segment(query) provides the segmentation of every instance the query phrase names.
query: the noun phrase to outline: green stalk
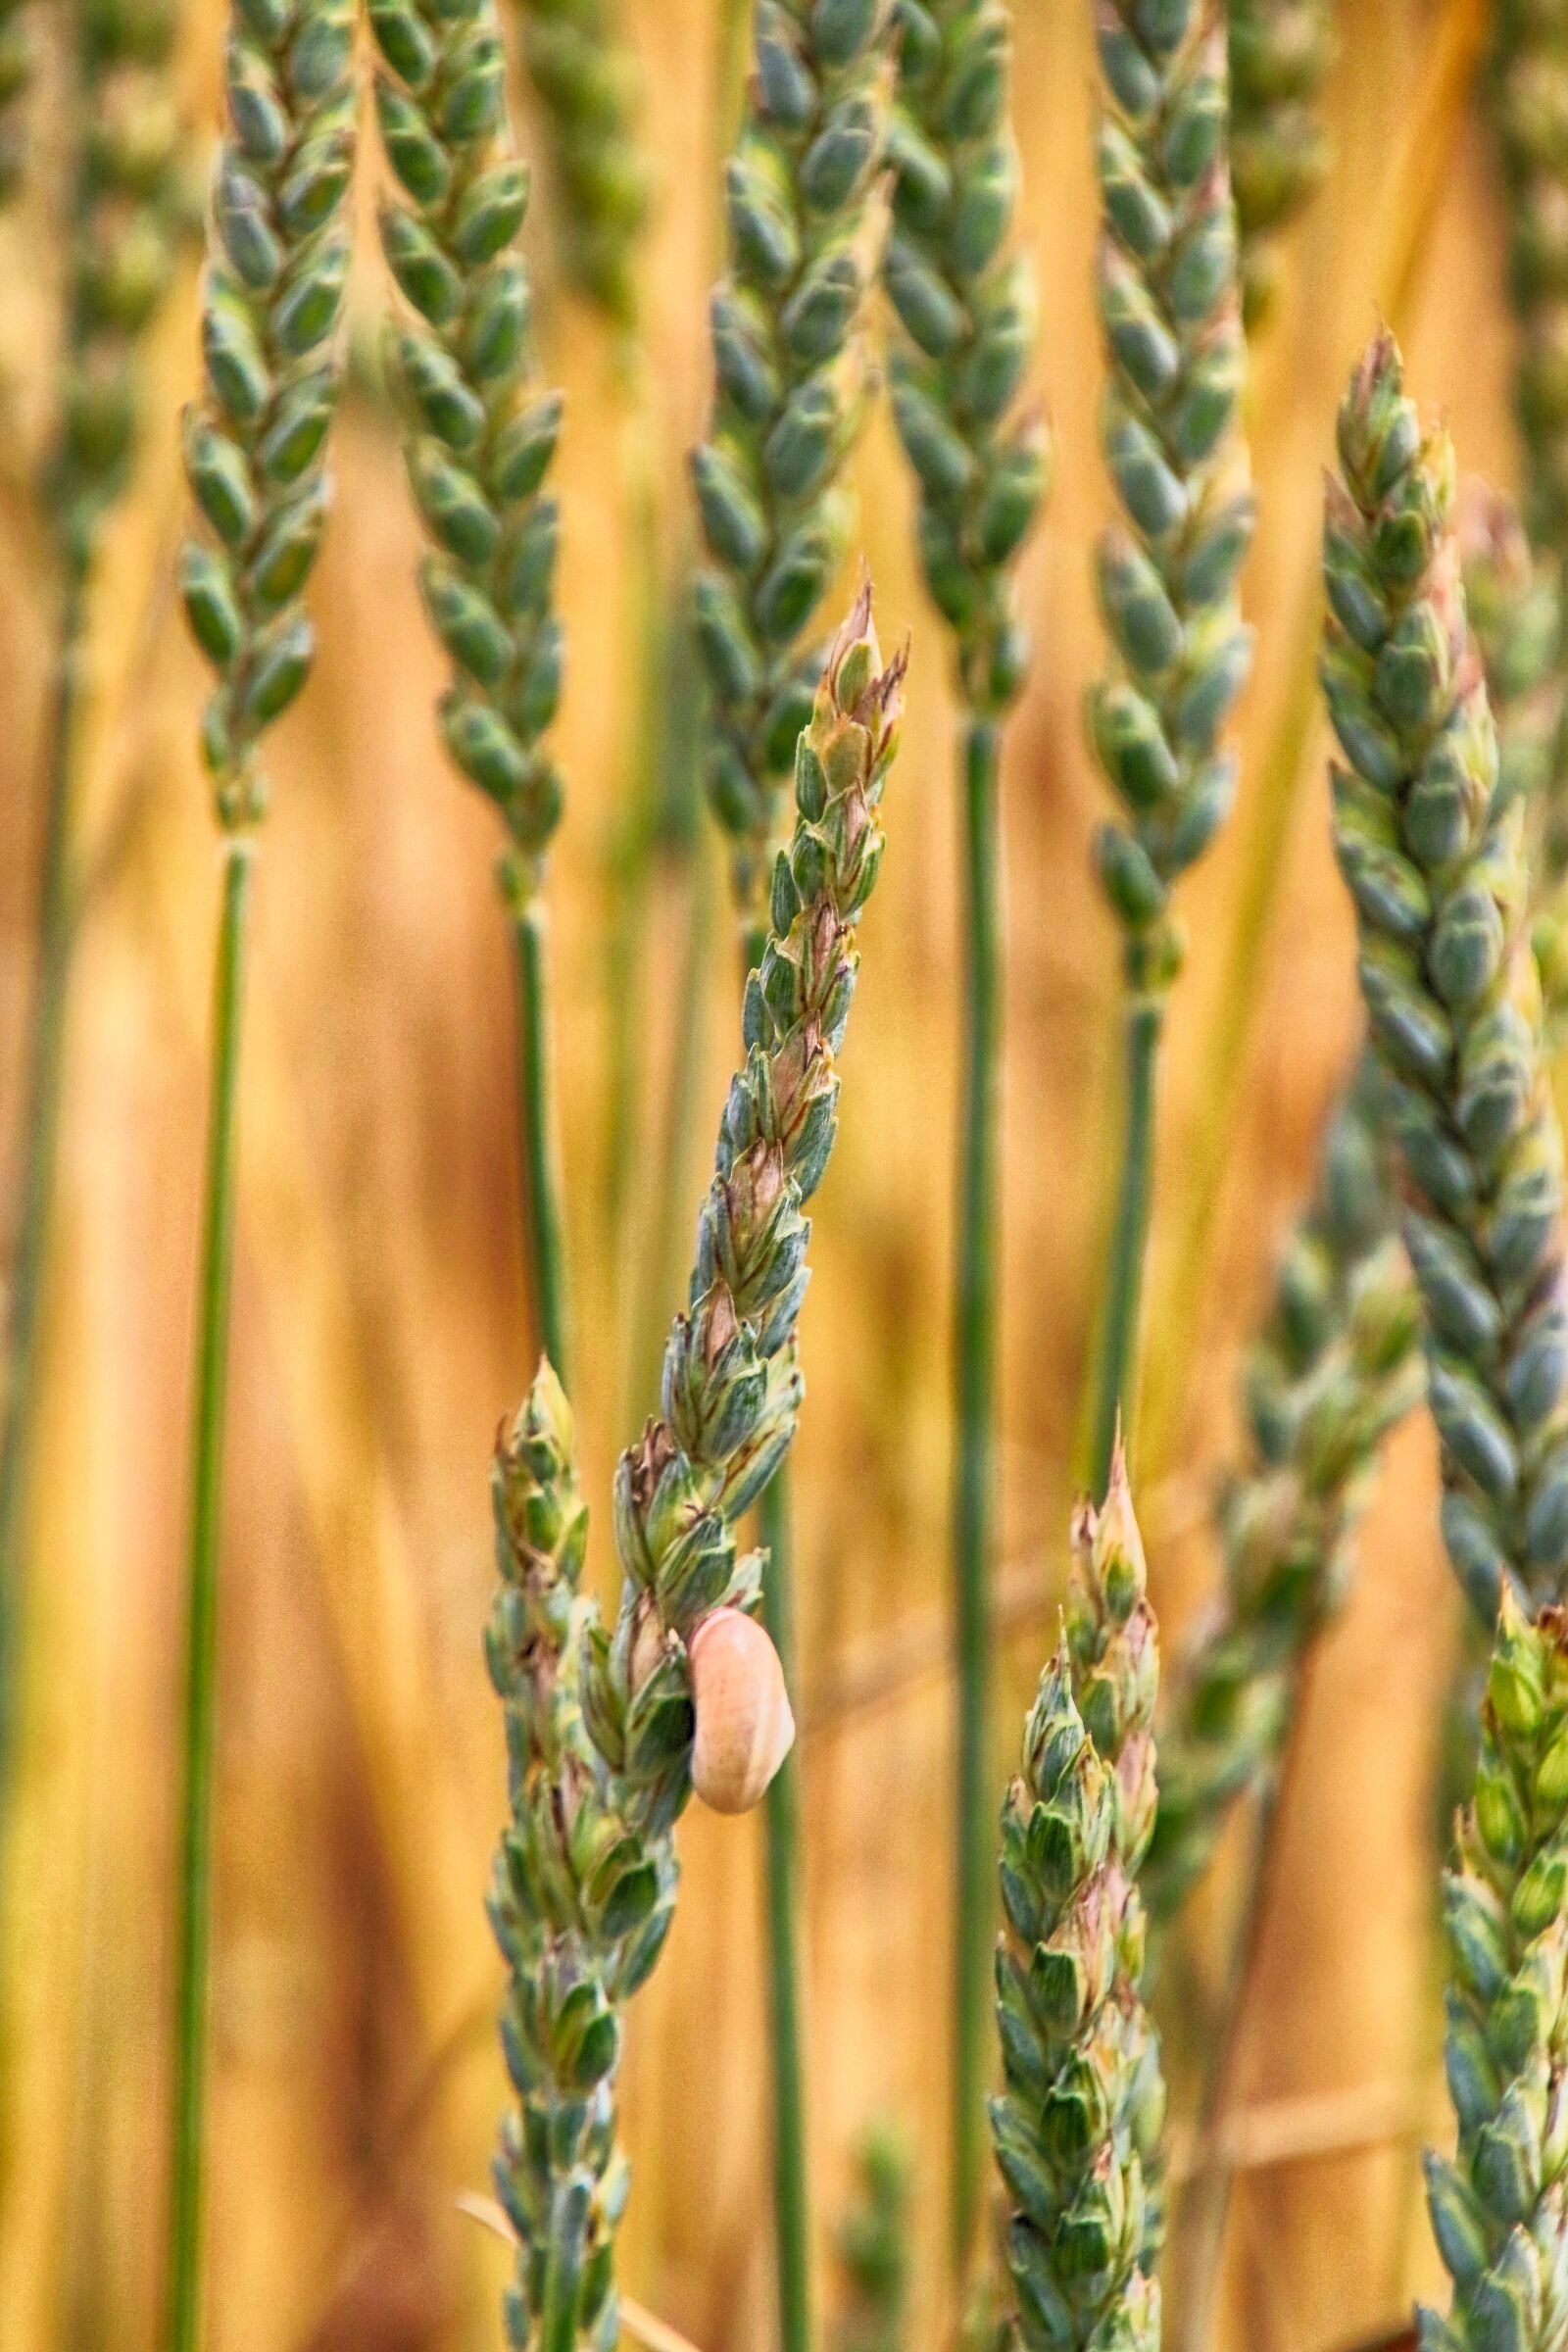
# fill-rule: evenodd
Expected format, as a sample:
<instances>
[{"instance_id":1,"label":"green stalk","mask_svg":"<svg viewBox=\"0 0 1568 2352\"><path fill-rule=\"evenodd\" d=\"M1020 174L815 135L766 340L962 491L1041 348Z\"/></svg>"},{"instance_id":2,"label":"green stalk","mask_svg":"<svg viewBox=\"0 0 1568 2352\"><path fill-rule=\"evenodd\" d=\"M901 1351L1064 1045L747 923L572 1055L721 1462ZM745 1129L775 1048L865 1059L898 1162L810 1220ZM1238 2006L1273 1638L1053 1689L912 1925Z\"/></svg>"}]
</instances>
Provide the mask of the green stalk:
<instances>
[{"instance_id":1,"label":"green stalk","mask_svg":"<svg viewBox=\"0 0 1568 2352\"><path fill-rule=\"evenodd\" d=\"M1003 943L1000 840L1000 727L992 720L972 718L963 741L964 895L964 1021L955 1348L956 1443L954 1523L958 1690L953 2227L954 2255L961 2271L970 2246L984 2160L983 2097L988 2062L995 1836L989 1744L989 1703L993 1648L990 1581L994 1516L997 1260L1000 1243L1000 1144Z\"/></svg>"},{"instance_id":2,"label":"green stalk","mask_svg":"<svg viewBox=\"0 0 1568 2352\"><path fill-rule=\"evenodd\" d=\"M1163 1015L1163 997L1132 997L1125 1017L1126 1108L1117 1198L1105 1282L1104 1316L1099 1354L1094 1413L1091 1488L1096 1494L1105 1491L1118 1424L1130 1454L1138 1397L1139 1333L1152 1185L1157 1064Z\"/></svg>"},{"instance_id":3,"label":"green stalk","mask_svg":"<svg viewBox=\"0 0 1568 2352\"><path fill-rule=\"evenodd\" d=\"M170 2352L194 2352L200 2333L200 2235L204 2181L203 2116L209 1997L215 1704L224 1416L233 1252L237 1102L243 971L253 852L247 836L227 840L215 977L212 1080L199 1287L187 1604L187 1636L172 2181L171 2185L168 2341Z\"/></svg>"},{"instance_id":4,"label":"green stalk","mask_svg":"<svg viewBox=\"0 0 1568 2352\"><path fill-rule=\"evenodd\" d=\"M85 568L78 561L68 567L48 751L46 827L40 878L38 969L29 1042L20 1216L13 1264L7 1337L8 1382L0 1446L0 1818L9 1782L17 1703L17 1656L21 1609L21 1559L33 1438L42 1283L47 1258L55 1187L68 993L75 915L71 870L72 808L80 703Z\"/></svg>"},{"instance_id":5,"label":"green stalk","mask_svg":"<svg viewBox=\"0 0 1568 2352\"><path fill-rule=\"evenodd\" d=\"M802 1928L799 1761L792 1747L769 1786L765 1796L770 2028L773 2085L773 2184L781 2352L807 2352L810 2342L809 2220L801 2020ZM762 1597L762 1619L781 1662L787 1689L797 1694L791 1522L786 1464L779 1466L759 1505L760 1536L769 1557Z\"/></svg>"},{"instance_id":6,"label":"green stalk","mask_svg":"<svg viewBox=\"0 0 1568 2352\"><path fill-rule=\"evenodd\" d=\"M628 342L622 348L616 382L622 404L623 502L632 555L625 585L622 637L636 681L633 739L611 858L612 908L608 963L611 1028L607 1195L610 1230L618 1252L625 1233L629 1199L642 1145L642 1019L649 902L656 853L684 858L687 842L668 828L667 728L663 711L669 661L660 502L652 465L648 374L640 353Z\"/></svg>"},{"instance_id":7,"label":"green stalk","mask_svg":"<svg viewBox=\"0 0 1568 2352\"><path fill-rule=\"evenodd\" d=\"M549 956L549 913L542 893L534 890L514 906L512 925L516 961L518 1095L521 1117L525 1220L541 1347L564 1387L569 1378L569 1319L561 1158L557 1118Z\"/></svg>"}]
</instances>

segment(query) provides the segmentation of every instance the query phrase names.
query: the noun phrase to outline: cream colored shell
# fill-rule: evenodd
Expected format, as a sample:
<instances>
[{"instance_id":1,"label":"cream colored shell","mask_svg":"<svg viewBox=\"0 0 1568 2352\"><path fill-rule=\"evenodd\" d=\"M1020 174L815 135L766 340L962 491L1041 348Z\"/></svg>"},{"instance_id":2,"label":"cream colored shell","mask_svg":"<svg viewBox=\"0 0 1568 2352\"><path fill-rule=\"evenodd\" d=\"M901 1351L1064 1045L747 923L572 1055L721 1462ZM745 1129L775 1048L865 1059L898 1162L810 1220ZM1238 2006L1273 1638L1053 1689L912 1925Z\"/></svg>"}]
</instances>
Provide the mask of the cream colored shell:
<instances>
[{"instance_id":1,"label":"cream colored shell","mask_svg":"<svg viewBox=\"0 0 1568 2352\"><path fill-rule=\"evenodd\" d=\"M696 1722L691 1780L697 1794L713 1810L727 1814L741 1813L758 1804L794 1741L795 1726L779 1657L763 1626L738 1609L723 1606L703 1620L691 1641L690 1661Z\"/></svg>"}]
</instances>

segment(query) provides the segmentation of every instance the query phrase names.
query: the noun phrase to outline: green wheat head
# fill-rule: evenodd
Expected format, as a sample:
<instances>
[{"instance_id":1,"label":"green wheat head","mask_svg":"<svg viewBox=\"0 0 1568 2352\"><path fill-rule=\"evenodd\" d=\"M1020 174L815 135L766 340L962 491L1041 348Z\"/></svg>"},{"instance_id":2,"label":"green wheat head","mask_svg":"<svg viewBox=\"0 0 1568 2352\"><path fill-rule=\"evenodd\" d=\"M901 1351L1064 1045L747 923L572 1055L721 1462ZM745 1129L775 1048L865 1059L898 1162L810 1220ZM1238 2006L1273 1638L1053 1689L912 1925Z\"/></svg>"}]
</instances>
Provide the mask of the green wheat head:
<instances>
[{"instance_id":1,"label":"green wheat head","mask_svg":"<svg viewBox=\"0 0 1568 2352\"><path fill-rule=\"evenodd\" d=\"M1342 479L1329 481L1325 532L1325 693L1346 762L1333 776L1336 852L1357 910L1361 987L1405 1180L1402 1230L1421 1297L1432 1406L1443 1455L1445 1537L1462 1586L1487 1623L1505 1585L1541 1599L1561 1591L1568 1562L1568 1333L1561 1298L1561 1143L1543 1070L1541 991L1528 939L1522 806L1498 807L1496 742L1479 659L1468 627L1453 520L1454 464L1446 434L1424 429L1402 387L1402 363L1391 336L1380 332L1354 372L1338 423Z\"/></svg>"},{"instance_id":2,"label":"green wheat head","mask_svg":"<svg viewBox=\"0 0 1568 2352\"><path fill-rule=\"evenodd\" d=\"M173 273L183 219L184 131L172 91L176 16L164 0L83 0L74 17L78 142L73 168L64 357L56 436L48 460L46 484L55 529L72 562L85 564L101 517L123 490L134 455L139 423L139 348L155 318ZM15 33L0 24L0 108L5 104L7 43Z\"/></svg>"},{"instance_id":3,"label":"green wheat head","mask_svg":"<svg viewBox=\"0 0 1568 2352\"><path fill-rule=\"evenodd\" d=\"M1199 1625L1174 1677L1160 1738L1160 1808L1142 1885L1153 1919L1169 1919L1206 1864L1232 1803L1260 1789L1276 1768L1295 1708L1298 1677L1313 1639L1341 1603L1352 1572L1357 1529L1388 1435L1424 1394L1417 1300L1398 1232L1377 1058L1365 1049L1325 1136L1314 1191L1283 1252L1268 1323L1248 1358L1244 1399L1250 1457L1224 1493L1218 1521L1226 1567L1224 1592ZM1535 838L1546 821L1560 696L1555 681L1558 607L1554 570L1533 559L1516 514L1494 490L1467 483L1456 512L1466 600L1498 734L1497 809L1517 800ZM1538 918L1534 935L1544 980L1549 910ZM1474 1741L1451 1739L1468 1788ZM1531 858L1533 897L1550 860Z\"/></svg>"},{"instance_id":4,"label":"green wheat head","mask_svg":"<svg viewBox=\"0 0 1568 2352\"><path fill-rule=\"evenodd\" d=\"M419 574L427 614L454 667L439 718L452 761L499 809L509 840L503 886L523 900L533 891L562 807L562 780L543 744L560 699L564 636L553 601L559 512L542 487L560 430L561 398L536 386L530 355L530 283L518 243L529 188L506 117L506 62L493 0L374 0L368 12L380 58L375 86L380 135L399 192L380 218L383 248L408 309L389 334L391 372L408 426L406 454L414 498L431 544Z\"/></svg>"},{"instance_id":5,"label":"green wheat head","mask_svg":"<svg viewBox=\"0 0 1568 2352\"><path fill-rule=\"evenodd\" d=\"M1100 834L1100 874L1124 934L1129 984L1139 993L1160 994L1178 969L1182 949L1171 906L1172 885L1212 841L1234 798L1235 761L1220 749L1221 728L1250 665L1251 636L1240 620L1237 578L1252 533L1253 507L1239 420L1245 358L1229 153L1225 30L1213 0L1095 0L1102 106L1097 157L1103 216L1097 287L1110 373L1102 413L1102 445L1124 519L1107 530L1099 550L1098 587L1114 660L1088 702L1089 736L1124 816Z\"/></svg>"},{"instance_id":6,"label":"green wheat head","mask_svg":"<svg viewBox=\"0 0 1568 2352\"><path fill-rule=\"evenodd\" d=\"M579 1711L578 1675L584 1640L597 1612L579 1591L589 1524L577 1482L571 1414L553 1369L543 1361L529 1396L499 1442L491 1483L500 1585L485 1642L490 1677L504 1707L511 1814L493 1871L488 1912L510 1975L501 2039L517 2106L504 2126L494 2169L497 2190L518 2240L515 2270L504 2316L514 2352L588 2346L611 2352L618 2335L612 2242L628 2187L628 2170L616 2147L614 2090L621 2041L620 2011L660 1956L673 1902L674 1867L670 1848L642 1840L622 1822Z\"/></svg>"},{"instance_id":7,"label":"green wheat head","mask_svg":"<svg viewBox=\"0 0 1568 2352\"><path fill-rule=\"evenodd\" d=\"M858 2194L837 2232L837 2254L847 2284L846 2306L835 2333L835 2352L906 2352L911 2250L912 2152L903 2135L890 2125L880 2124L867 2129L857 2151Z\"/></svg>"},{"instance_id":8,"label":"green wheat head","mask_svg":"<svg viewBox=\"0 0 1568 2352\"><path fill-rule=\"evenodd\" d=\"M676 1318L664 1355L662 1412L621 1459L615 1483L616 1543L625 1582L614 1635L598 1635L585 1695L591 1734L629 1791L628 1807L652 1834L668 1828L687 1800L693 1736L689 1653L700 1624L721 1605L756 1611L765 1559L739 1552L735 1530L792 1444L803 1394L796 1331L808 1279L806 1205L821 1180L837 1130L837 1066L858 972L856 929L883 858L880 802L898 740L904 660L882 666L865 591L835 640L797 757L795 833L773 865L767 945L746 987L743 1026L747 1059L732 1083L719 1137L714 1175L701 1212L688 1310Z\"/></svg>"},{"instance_id":9,"label":"green wheat head","mask_svg":"<svg viewBox=\"0 0 1568 2352\"><path fill-rule=\"evenodd\" d=\"M707 556L695 583L697 629L711 699L709 797L732 847L738 905L749 927L760 922L796 737L808 718L820 657L810 635L822 600L849 548L853 506L842 475L867 407L866 313L883 212L877 184L884 161L892 67L892 20L887 0L759 0L746 118L725 180L729 263L710 304L716 397L710 436L691 462Z\"/></svg>"},{"instance_id":10,"label":"green wheat head","mask_svg":"<svg viewBox=\"0 0 1568 2352\"><path fill-rule=\"evenodd\" d=\"M303 687L315 649L302 592L317 553L329 497L323 456L341 378L337 340L349 259L348 190L354 154L353 16L347 0L235 0L225 70L228 122L216 168L202 326L204 392L186 419L185 469L210 535L186 547L182 585L192 630L219 676L204 721L203 746L224 830L244 830L263 814L266 793L256 755L261 736Z\"/></svg>"},{"instance_id":11,"label":"green wheat head","mask_svg":"<svg viewBox=\"0 0 1568 2352\"><path fill-rule=\"evenodd\" d=\"M1473 1799L1459 1826L1457 1861L1445 1882L1445 1923L1449 1961L1445 2066L1459 2132L1455 2158L1427 2157L1428 2201L1437 2242L1454 2286L1448 2313L1419 2312L1422 2352L1542 2352L1560 2341L1568 2283L1568 1623L1554 1606L1531 1624L1505 1587L1487 1684Z\"/></svg>"},{"instance_id":12,"label":"green wheat head","mask_svg":"<svg viewBox=\"0 0 1568 2352\"><path fill-rule=\"evenodd\" d=\"M33 0L0 0L0 207L14 202L22 186L27 162L27 130L25 116L36 73L36 49L31 19Z\"/></svg>"},{"instance_id":13,"label":"green wheat head","mask_svg":"<svg viewBox=\"0 0 1568 2352\"><path fill-rule=\"evenodd\" d=\"M889 371L894 417L919 490L919 548L926 584L954 638L960 683L968 708L986 717L1002 712L1021 689L1029 653L1012 587L1014 561L1047 494L1052 451L1043 418L1019 399L1037 333L1033 277L1016 236L1018 162L1009 114L1010 17L999 0L899 0L899 79L890 149L894 172L894 220L884 261L884 280L900 325Z\"/></svg>"},{"instance_id":14,"label":"green wheat head","mask_svg":"<svg viewBox=\"0 0 1568 2352\"><path fill-rule=\"evenodd\" d=\"M1043 1676L1025 1733L1022 1762L1003 1806L1001 1883L1006 1928L999 1946L996 1983L1005 2088L991 2104L997 2161L1012 2204L1006 2248L1017 2300L1015 2341L1032 2352L1153 2352L1159 2340L1160 2169L1164 2099L1157 2039L1139 1993L1146 1928L1137 1876L1153 1828L1156 1802L1152 1723L1158 1677L1157 1636L1147 1596L1143 1549L1118 1450L1103 1510L1082 1506L1073 1525L1072 1567L1060 1642Z\"/></svg>"}]
</instances>

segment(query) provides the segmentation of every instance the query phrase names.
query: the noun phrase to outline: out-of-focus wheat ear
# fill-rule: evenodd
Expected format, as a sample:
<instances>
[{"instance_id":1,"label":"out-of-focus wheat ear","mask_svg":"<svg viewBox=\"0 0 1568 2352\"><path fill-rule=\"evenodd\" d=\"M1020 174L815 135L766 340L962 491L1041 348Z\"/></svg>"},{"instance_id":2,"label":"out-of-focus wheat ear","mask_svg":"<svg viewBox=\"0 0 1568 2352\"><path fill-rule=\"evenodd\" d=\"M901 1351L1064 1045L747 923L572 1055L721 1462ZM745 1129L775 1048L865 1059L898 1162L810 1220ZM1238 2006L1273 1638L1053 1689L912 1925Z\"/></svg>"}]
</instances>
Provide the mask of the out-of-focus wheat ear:
<instances>
[{"instance_id":1,"label":"out-of-focus wheat ear","mask_svg":"<svg viewBox=\"0 0 1568 2352\"><path fill-rule=\"evenodd\" d=\"M1244 319L1250 333L1264 321L1276 295L1280 270L1279 239L1308 204L1329 171L1330 150L1320 112L1323 85L1334 58L1335 43L1331 0L1226 0L1231 99L1230 150L1240 244Z\"/></svg>"},{"instance_id":2,"label":"out-of-focus wheat ear","mask_svg":"<svg viewBox=\"0 0 1568 2352\"><path fill-rule=\"evenodd\" d=\"M640 78L617 0L512 0L520 28L522 60L542 116L550 173L554 239L564 279L624 334L634 329L638 308L637 249L649 219L651 168L640 137Z\"/></svg>"}]
</instances>

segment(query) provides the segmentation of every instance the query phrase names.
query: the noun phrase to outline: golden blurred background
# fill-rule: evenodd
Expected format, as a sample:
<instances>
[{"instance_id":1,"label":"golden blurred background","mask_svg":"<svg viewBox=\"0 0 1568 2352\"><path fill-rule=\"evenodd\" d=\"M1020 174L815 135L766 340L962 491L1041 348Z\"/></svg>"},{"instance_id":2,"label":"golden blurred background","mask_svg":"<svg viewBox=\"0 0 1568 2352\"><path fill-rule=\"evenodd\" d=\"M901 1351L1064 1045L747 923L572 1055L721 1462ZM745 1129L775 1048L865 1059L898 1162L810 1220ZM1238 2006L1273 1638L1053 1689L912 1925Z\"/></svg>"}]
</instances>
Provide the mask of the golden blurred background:
<instances>
[{"instance_id":1,"label":"golden blurred background","mask_svg":"<svg viewBox=\"0 0 1568 2352\"><path fill-rule=\"evenodd\" d=\"M486 2184L503 2094L494 2021L503 1981L480 1902L505 1799L499 1715L479 1645L492 1581L486 1457L532 1367L516 1237L511 995L489 810L445 767L432 721L443 666L417 608L415 531L393 429L370 396L351 397L338 432L337 499L313 602L321 657L307 693L278 730L265 834L243 1107L221 1666L209 2246L211 2352L412 2352L498 2343L504 2248L458 2204ZM184 500L175 422L195 377L194 256L150 360L150 439L91 616L90 769L82 821L90 894L72 1008L63 1197L48 1310L24 1718L7 1886L0 2342L5 2352L141 2352L157 2339L171 2017L174 1809L195 1226L218 859L194 736L206 679L172 593ZM1284 296L1257 352L1252 411L1261 530L1246 578L1259 638L1229 834L1184 893L1192 956L1171 1013L1150 1317L1142 1508L1168 1647L1217 1570L1207 1510L1235 1439L1234 1382L1355 1025L1350 920L1329 849L1312 661L1320 470L1357 347L1382 306L1404 336L1414 389L1448 415L1464 465L1511 483L1508 331L1493 156L1469 84L1484 32L1478 0L1343 0L1328 185L1291 242ZM914 2342L940 2341L950 1901L951 1690L945 1656L956 813L945 648L911 567L911 497L885 415L858 466L883 639L913 643L885 877L864 931L840 1150L817 1208L798 1462L810 2098L823 2297L858 2132L898 2119L917 2158ZM1456 1610L1435 1529L1435 1458L1425 1425L1402 1433L1312 1688L1238 2084L1242 2170L1225 2263L1223 2342L1325 2352L1397 2322L1436 2272L1417 2187L1421 2132L1445 2129L1439 2063L1431 1779ZM1019 0L1015 101L1040 285L1039 389L1056 419L1059 481L1022 577L1035 664L1007 738L1009 912L1000 1796L1065 1567L1065 1516L1116 1125L1116 944L1088 873L1102 792L1085 757L1078 709L1101 656L1088 551L1107 505L1095 419L1090 8ZM608 1223L609 908L639 710L627 647L626 428L604 332L554 276L542 184L529 226L546 371L567 389L559 469L570 656L560 742L570 794L552 875L573 1277L594 1576L612 1577L608 1481L636 1410L636 1310L651 1241L638 1221L621 1252ZM771 2341L759 1828L694 1809L666 1957L630 2032L625 2107L635 2184L621 2242L625 2289L708 2352ZM713 268L718 12L702 0L629 0L661 197L649 240L649 382L670 579L687 524L684 456L703 424ZM0 558L0 1134L15 1165L54 589L13 454ZM48 174L4 229L0 358L17 450L47 412L56 255ZM637 1050L656 1105L690 922L679 873L658 875ZM710 924L699 1111L680 1230L694 1215L737 1026L724 921ZM189 0L186 87L197 122L215 128L221 10ZM652 1116L636 1139L632 1196L646 1209L659 1149ZM373 327L383 275L363 237L356 313ZM1197 1956L1220 1948L1226 1878L1204 1897ZM368 122L363 166L367 231L379 169Z\"/></svg>"}]
</instances>

